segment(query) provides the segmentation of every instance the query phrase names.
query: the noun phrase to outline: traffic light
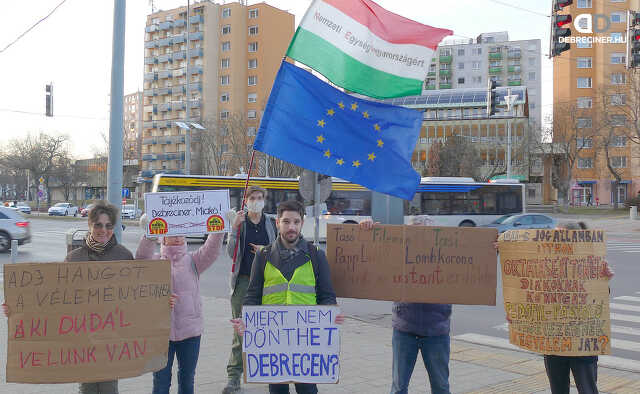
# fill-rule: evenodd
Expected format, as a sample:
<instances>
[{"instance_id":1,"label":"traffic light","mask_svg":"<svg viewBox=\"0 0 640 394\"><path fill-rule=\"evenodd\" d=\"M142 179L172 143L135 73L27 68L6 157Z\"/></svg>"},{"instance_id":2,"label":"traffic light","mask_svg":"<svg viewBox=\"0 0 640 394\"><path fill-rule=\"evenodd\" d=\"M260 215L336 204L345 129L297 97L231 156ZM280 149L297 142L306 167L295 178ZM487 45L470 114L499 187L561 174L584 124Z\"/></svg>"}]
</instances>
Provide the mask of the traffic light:
<instances>
[{"instance_id":1,"label":"traffic light","mask_svg":"<svg viewBox=\"0 0 640 394\"><path fill-rule=\"evenodd\" d=\"M487 101L487 117L490 117L495 114L496 110L496 81L490 79L488 80Z\"/></svg>"},{"instance_id":2,"label":"traffic light","mask_svg":"<svg viewBox=\"0 0 640 394\"><path fill-rule=\"evenodd\" d=\"M560 38L568 37L571 36L571 32L570 28L563 28L563 26L569 24L572 20L571 15L552 15L551 38L551 57L557 56L563 52L570 49L570 44L567 42L561 42Z\"/></svg>"},{"instance_id":3,"label":"traffic light","mask_svg":"<svg viewBox=\"0 0 640 394\"><path fill-rule=\"evenodd\" d=\"M53 85L51 84L47 84L46 87L46 111L45 113L47 117L53 117Z\"/></svg>"},{"instance_id":4,"label":"traffic light","mask_svg":"<svg viewBox=\"0 0 640 394\"><path fill-rule=\"evenodd\" d=\"M565 7L569 6L569 5L573 4L573 1L571 0L554 0L553 11L556 12L560 11Z\"/></svg>"},{"instance_id":5,"label":"traffic light","mask_svg":"<svg viewBox=\"0 0 640 394\"><path fill-rule=\"evenodd\" d=\"M640 67L640 28L638 29L630 29L629 46L630 50L629 61L629 68L635 68Z\"/></svg>"}]
</instances>

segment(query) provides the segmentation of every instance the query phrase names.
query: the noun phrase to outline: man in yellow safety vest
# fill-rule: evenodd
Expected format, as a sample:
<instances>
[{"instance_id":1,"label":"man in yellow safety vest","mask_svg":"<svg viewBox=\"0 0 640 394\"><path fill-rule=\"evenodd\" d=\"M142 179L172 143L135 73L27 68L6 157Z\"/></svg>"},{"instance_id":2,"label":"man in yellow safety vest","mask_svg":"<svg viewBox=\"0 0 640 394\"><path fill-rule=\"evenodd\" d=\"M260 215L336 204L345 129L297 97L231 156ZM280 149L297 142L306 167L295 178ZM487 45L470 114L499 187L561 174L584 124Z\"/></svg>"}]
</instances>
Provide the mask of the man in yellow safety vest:
<instances>
[{"instance_id":1,"label":"man in yellow safety vest","mask_svg":"<svg viewBox=\"0 0 640 394\"><path fill-rule=\"evenodd\" d=\"M248 288L243 305L336 305L336 296L332 286L329 267L325 253L303 239L301 233L304 215L304 207L298 201L290 200L278 204L276 224L279 234L274 242L257 252L252 267ZM304 384L296 383L295 387L298 394L316 394L318 390L315 384ZM269 393L274 394L289 393L289 384L269 384ZM242 335L245 327L241 319L232 319L233 327ZM337 315L336 323L341 324L344 319L343 315Z\"/></svg>"}]
</instances>

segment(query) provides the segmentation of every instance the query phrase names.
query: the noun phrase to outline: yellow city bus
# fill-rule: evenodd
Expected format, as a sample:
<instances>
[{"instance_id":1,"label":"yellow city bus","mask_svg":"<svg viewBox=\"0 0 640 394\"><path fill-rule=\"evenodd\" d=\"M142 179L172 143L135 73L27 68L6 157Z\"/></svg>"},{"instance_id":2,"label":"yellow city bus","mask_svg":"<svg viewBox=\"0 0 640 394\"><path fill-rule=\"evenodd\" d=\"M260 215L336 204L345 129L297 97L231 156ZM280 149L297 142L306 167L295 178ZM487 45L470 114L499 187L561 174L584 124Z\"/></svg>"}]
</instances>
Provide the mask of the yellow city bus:
<instances>
[{"instance_id":1,"label":"yellow city bus","mask_svg":"<svg viewBox=\"0 0 640 394\"><path fill-rule=\"evenodd\" d=\"M404 201L405 223L409 223L413 215L429 215L433 225L444 226L475 226L487 224L506 214L518 214L524 212L525 191L524 184L514 181L476 182L470 178L433 178L423 178L412 201ZM319 231L320 239L326 239L326 223L357 223L365 218L371 217L371 191L365 187L333 177L332 191L329 197L321 206L320 227ZM154 177L152 192L229 189L231 206L237 209L240 207L246 179L245 173L235 176L214 176L158 174ZM256 177L249 180L249 185L258 185L268 191L264 212L275 216L278 202L293 199L305 203L298 191L299 181L295 178L272 178ZM305 220L303 231L306 237L312 237L314 220ZM311 215L312 207L307 207L307 215Z\"/></svg>"}]
</instances>

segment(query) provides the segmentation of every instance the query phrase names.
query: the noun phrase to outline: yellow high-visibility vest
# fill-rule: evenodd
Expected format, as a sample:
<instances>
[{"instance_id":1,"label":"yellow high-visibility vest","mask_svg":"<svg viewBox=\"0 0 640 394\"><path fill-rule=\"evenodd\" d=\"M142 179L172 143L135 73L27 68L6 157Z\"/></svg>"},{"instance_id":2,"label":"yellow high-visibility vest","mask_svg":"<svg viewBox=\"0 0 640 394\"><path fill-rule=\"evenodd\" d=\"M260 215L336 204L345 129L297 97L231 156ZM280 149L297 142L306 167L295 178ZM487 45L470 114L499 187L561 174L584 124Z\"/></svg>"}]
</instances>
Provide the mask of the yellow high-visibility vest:
<instances>
[{"instance_id":1,"label":"yellow high-visibility vest","mask_svg":"<svg viewBox=\"0 0 640 394\"><path fill-rule=\"evenodd\" d=\"M267 260L265 267L264 276L262 303L264 305L282 304L287 305L317 305L315 285L316 284L314 272L310 258L307 262L296 269L290 281L287 281L280 271Z\"/></svg>"}]
</instances>

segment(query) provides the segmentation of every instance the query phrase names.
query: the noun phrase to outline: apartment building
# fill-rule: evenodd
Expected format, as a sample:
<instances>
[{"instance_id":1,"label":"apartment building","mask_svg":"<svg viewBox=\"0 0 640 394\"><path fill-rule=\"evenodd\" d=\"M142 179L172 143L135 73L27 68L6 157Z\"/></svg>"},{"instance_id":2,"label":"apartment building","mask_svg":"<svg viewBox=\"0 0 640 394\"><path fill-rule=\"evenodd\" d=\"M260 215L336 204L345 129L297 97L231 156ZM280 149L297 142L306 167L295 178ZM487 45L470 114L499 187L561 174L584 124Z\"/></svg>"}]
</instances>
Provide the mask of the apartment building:
<instances>
[{"instance_id":1,"label":"apartment building","mask_svg":"<svg viewBox=\"0 0 640 394\"><path fill-rule=\"evenodd\" d=\"M135 161L139 162L141 158L142 116L142 102L143 92L140 91L124 95L123 129L123 159L130 162Z\"/></svg>"},{"instance_id":2,"label":"apartment building","mask_svg":"<svg viewBox=\"0 0 640 394\"><path fill-rule=\"evenodd\" d=\"M446 40L439 46L437 54L432 60L425 84L425 90L445 89L486 88L488 79L496 81L497 86L506 87L526 86L528 91L530 120L533 125L541 126L541 41L537 39L529 40L509 41L508 32L497 32L493 33L482 33L476 39L464 40Z\"/></svg>"},{"instance_id":3,"label":"apartment building","mask_svg":"<svg viewBox=\"0 0 640 394\"><path fill-rule=\"evenodd\" d=\"M616 110L614 105L608 107L607 114L621 117L619 131L617 131L609 150L612 165L623 179L616 187L615 178L608 168L605 152L601 147L597 122L601 114L597 104L603 100L611 100L610 104L615 104L613 100L621 104L626 102L625 94L616 94L617 97L604 97L606 90L619 89L623 93L627 82L626 57L626 33L627 9L639 10L640 0L575 0L571 6L565 8L562 12L571 14L574 19L581 14L599 15L601 19L608 18L609 24L603 33L583 34L576 31L571 24L572 37L588 36L610 38L610 40L590 40L603 42L590 42L582 41L572 44L569 50L554 58L554 141L563 141L569 138L575 138L581 149L573 174L570 201L576 205L597 204L611 204L615 202L623 202L640 191L640 152L637 145L626 138L624 115L615 115ZM582 130L571 130L571 136L563 135L569 133L570 127L561 127L560 122L567 117L567 111L578 111L577 128Z\"/></svg>"},{"instance_id":4,"label":"apartment building","mask_svg":"<svg viewBox=\"0 0 640 394\"><path fill-rule=\"evenodd\" d=\"M239 114L246 120L248 136L255 136L262 110L266 104L274 78L294 32L294 15L264 3L248 6L243 2L228 2L220 5L207 0L191 4L187 21L187 6L148 14L145 32L144 86L143 97L142 176L148 183L155 173L185 173L186 130L175 123L185 121L189 124L213 124ZM196 146L199 142L197 128L191 128L191 173L198 173L200 169ZM220 149L229 149L223 144Z\"/></svg>"}]
</instances>

